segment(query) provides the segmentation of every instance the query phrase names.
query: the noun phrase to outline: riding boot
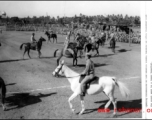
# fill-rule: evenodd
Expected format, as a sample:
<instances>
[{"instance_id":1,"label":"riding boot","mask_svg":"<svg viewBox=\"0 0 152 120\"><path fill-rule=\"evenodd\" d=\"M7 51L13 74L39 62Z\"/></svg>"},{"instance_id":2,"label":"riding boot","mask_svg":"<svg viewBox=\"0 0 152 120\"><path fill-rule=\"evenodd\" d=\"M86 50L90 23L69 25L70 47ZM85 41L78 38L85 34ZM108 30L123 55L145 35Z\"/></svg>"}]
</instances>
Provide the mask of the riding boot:
<instances>
[{"instance_id":1,"label":"riding boot","mask_svg":"<svg viewBox=\"0 0 152 120\"><path fill-rule=\"evenodd\" d=\"M85 96L86 89L86 85L84 83L82 91L83 92L79 95Z\"/></svg>"}]
</instances>

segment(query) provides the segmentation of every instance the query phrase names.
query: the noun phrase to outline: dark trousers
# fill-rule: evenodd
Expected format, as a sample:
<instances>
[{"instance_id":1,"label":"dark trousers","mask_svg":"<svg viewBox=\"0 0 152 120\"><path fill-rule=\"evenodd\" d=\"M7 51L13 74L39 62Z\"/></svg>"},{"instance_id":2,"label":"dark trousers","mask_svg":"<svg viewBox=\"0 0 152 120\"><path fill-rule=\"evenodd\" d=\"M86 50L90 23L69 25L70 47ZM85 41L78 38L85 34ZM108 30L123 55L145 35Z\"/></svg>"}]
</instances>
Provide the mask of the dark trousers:
<instances>
[{"instance_id":1,"label":"dark trousers","mask_svg":"<svg viewBox=\"0 0 152 120\"><path fill-rule=\"evenodd\" d=\"M94 75L92 74L88 75L87 74L83 80L82 79L81 86L81 91L85 93L86 91L86 84L94 78Z\"/></svg>"}]
</instances>

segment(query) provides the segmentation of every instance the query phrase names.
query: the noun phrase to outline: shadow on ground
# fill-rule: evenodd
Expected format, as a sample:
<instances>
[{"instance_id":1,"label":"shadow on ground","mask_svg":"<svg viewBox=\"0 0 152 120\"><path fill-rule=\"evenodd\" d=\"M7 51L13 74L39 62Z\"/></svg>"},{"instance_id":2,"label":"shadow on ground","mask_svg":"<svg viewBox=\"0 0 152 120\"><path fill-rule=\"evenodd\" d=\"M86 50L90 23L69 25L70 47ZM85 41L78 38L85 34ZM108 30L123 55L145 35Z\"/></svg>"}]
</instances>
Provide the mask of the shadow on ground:
<instances>
[{"instance_id":1,"label":"shadow on ground","mask_svg":"<svg viewBox=\"0 0 152 120\"><path fill-rule=\"evenodd\" d=\"M6 86L15 85L17 83L9 83L7 84L6 85Z\"/></svg>"},{"instance_id":2,"label":"shadow on ground","mask_svg":"<svg viewBox=\"0 0 152 120\"><path fill-rule=\"evenodd\" d=\"M41 98L46 97L48 97L52 95L57 94L55 91L54 93L44 94L39 93L38 95L32 95L29 93L22 93L14 94L8 97L6 97L7 109L7 111L14 109L22 108L23 107L34 104L41 102Z\"/></svg>"},{"instance_id":3,"label":"shadow on ground","mask_svg":"<svg viewBox=\"0 0 152 120\"><path fill-rule=\"evenodd\" d=\"M135 109L133 110L137 109L138 110L142 108L141 102L142 104L141 99L137 99L137 100L122 101L117 101L117 109L118 111L116 112L120 112L120 109L121 111L124 107L124 110L127 109L131 110L129 109ZM87 114L98 111L98 109L104 109L104 107L108 101L109 100L106 100L102 101L97 101L94 103L101 104L102 103L101 107L100 105L99 108L87 109L86 110L84 113L85 114ZM116 116L123 116L123 115L131 113L132 112L126 112L128 111L125 112L121 112L122 114ZM113 104L111 103L109 107L110 111L113 112Z\"/></svg>"},{"instance_id":4,"label":"shadow on ground","mask_svg":"<svg viewBox=\"0 0 152 120\"><path fill-rule=\"evenodd\" d=\"M122 52L132 51L131 50L121 49L117 51L121 53Z\"/></svg>"},{"instance_id":5,"label":"shadow on ground","mask_svg":"<svg viewBox=\"0 0 152 120\"><path fill-rule=\"evenodd\" d=\"M107 66L109 64L106 64L94 63L95 68L96 67ZM87 65L83 64L78 64L77 67L85 67ZM71 67L73 66L68 65ZM76 66L75 65L75 67L76 67Z\"/></svg>"},{"instance_id":6,"label":"shadow on ground","mask_svg":"<svg viewBox=\"0 0 152 120\"><path fill-rule=\"evenodd\" d=\"M4 60L0 61L0 63L10 62L14 62L21 61L30 60L28 59L15 59L13 60Z\"/></svg>"}]
</instances>

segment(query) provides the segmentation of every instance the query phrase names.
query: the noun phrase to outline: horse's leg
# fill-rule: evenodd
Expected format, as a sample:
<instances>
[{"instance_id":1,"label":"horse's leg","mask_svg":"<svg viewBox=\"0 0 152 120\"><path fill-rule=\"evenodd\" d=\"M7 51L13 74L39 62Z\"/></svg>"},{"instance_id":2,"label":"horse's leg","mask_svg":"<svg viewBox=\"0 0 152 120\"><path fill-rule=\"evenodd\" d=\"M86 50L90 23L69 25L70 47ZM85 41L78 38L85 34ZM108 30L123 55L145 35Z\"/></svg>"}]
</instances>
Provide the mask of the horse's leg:
<instances>
[{"instance_id":1,"label":"horse's leg","mask_svg":"<svg viewBox=\"0 0 152 120\"><path fill-rule=\"evenodd\" d=\"M38 55L39 53L38 57L40 58L41 54L40 50L38 50Z\"/></svg>"},{"instance_id":2,"label":"horse's leg","mask_svg":"<svg viewBox=\"0 0 152 120\"><path fill-rule=\"evenodd\" d=\"M75 66L76 65L77 67L77 57L74 53L73 56L73 66ZM76 64L74 64L75 62L76 60Z\"/></svg>"},{"instance_id":3,"label":"horse's leg","mask_svg":"<svg viewBox=\"0 0 152 120\"><path fill-rule=\"evenodd\" d=\"M28 55L31 60L30 54L29 53L30 53L30 49L28 49L28 54Z\"/></svg>"},{"instance_id":4,"label":"horse's leg","mask_svg":"<svg viewBox=\"0 0 152 120\"><path fill-rule=\"evenodd\" d=\"M97 48L96 50L97 54L95 55L99 55L99 52Z\"/></svg>"},{"instance_id":5,"label":"horse's leg","mask_svg":"<svg viewBox=\"0 0 152 120\"><path fill-rule=\"evenodd\" d=\"M80 52L80 58L82 58L82 54L83 54L81 49Z\"/></svg>"},{"instance_id":6,"label":"horse's leg","mask_svg":"<svg viewBox=\"0 0 152 120\"><path fill-rule=\"evenodd\" d=\"M117 107L117 101L115 99L113 93L114 95L114 88L108 96L110 99L110 100L113 104L114 108L113 117L116 117ZM110 104L110 103L109 102L109 104ZM108 106L108 105L107 104L107 106Z\"/></svg>"},{"instance_id":7,"label":"horse's leg","mask_svg":"<svg viewBox=\"0 0 152 120\"><path fill-rule=\"evenodd\" d=\"M82 109L80 113L78 114L81 115L82 115L85 110L84 99L84 98L81 94L80 96Z\"/></svg>"},{"instance_id":8,"label":"horse's leg","mask_svg":"<svg viewBox=\"0 0 152 120\"><path fill-rule=\"evenodd\" d=\"M59 64L59 62L63 55L62 53L57 59L57 67Z\"/></svg>"},{"instance_id":9,"label":"horse's leg","mask_svg":"<svg viewBox=\"0 0 152 120\"><path fill-rule=\"evenodd\" d=\"M3 110L5 111L6 109L4 103L5 105L5 93L3 92L5 92L3 88L1 88L1 94L2 98L1 101Z\"/></svg>"},{"instance_id":10,"label":"horse's leg","mask_svg":"<svg viewBox=\"0 0 152 120\"><path fill-rule=\"evenodd\" d=\"M73 109L73 106L71 102L74 98L78 95L77 92L74 92L70 97L68 101L69 103L69 105L73 113L74 113L75 109Z\"/></svg>"},{"instance_id":11,"label":"horse's leg","mask_svg":"<svg viewBox=\"0 0 152 120\"><path fill-rule=\"evenodd\" d=\"M26 47L23 54L23 58L24 60L24 56L27 50L26 51Z\"/></svg>"},{"instance_id":12,"label":"horse's leg","mask_svg":"<svg viewBox=\"0 0 152 120\"><path fill-rule=\"evenodd\" d=\"M56 44L57 42L57 37L56 39Z\"/></svg>"},{"instance_id":13,"label":"horse's leg","mask_svg":"<svg viewBox=\"0 0 152 120\"><path fill-rule=\"evenodd\" d=\"M54 42L54 37L53 39L53 44Z\"/></svg>"}]
</instances>

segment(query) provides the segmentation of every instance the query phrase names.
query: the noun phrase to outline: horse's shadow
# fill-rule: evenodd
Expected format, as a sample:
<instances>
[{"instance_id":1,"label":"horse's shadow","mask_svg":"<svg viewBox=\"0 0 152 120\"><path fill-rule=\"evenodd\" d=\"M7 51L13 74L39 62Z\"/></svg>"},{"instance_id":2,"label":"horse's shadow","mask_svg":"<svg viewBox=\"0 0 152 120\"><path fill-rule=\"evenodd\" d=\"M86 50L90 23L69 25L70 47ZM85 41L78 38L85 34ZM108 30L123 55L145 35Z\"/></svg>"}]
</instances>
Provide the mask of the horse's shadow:
<instances>
[{"instance_id":1,"label":"horse's shadow","mask_svg":"<svg viewBox=\"0 0 152 120\"><path fill-rule=\"evenodd\" d=\"M115 46L115 48L119 48L119 46ZM111 49L111 47L106 47L109 49Z\"/></svg>"},{"instance_id":2,"label":"horse's shadow","mask_svg":"<svg viewBox=\"0 0 152 120\"><path fill-rule=\"evenodd\" d=\"M94 56L93 57L93 58L98 57L106 57L111 56L116 54L106 54L104 55L100 55L96 56L98 55Z\"/></svg>"},{"instance_id":3,"label":"horse's shadow","mask_svg":"<svg viewBox=\"0 0 152 120\"><path fill-rule=\"evenodd\" d=\"M132 109L136 110L134 109L139 110L141 110L142 106L142 104L141 106L142 102L141 99L137 99L137 100L122 101L117 101L117 109L118 111L116 112L120 112L120 110L128 110L126 109L130 110ZM98 108L90 109L86 109L84 113L82 114L88 114L94 112L99 110L97 109L104 109L105 104L109 101L107 100L103 100L105 101L97 101L94 103L102 103L102 105ZM121 111L122 114L116 116L120 116L131 113L132 112L127 111L129 112L125 111L127 112L124 111ZM111 103L109 107L110 111L113 111L114 107L113 109L113 104Z\"/></svg>"},{"instance_id":4,"label":"horse's shadow","mask_svg":"<svg viewBox=\"0 0 152 120\"><path fill-rule=\"evenodd\" d=\"M121 53L122 52L132 51L131 50L121 49L117 51Z\"/></svg>"},{"instance_id":5,"label":"horse's shadow","mask_svg":"<svg viewBox=\"0 0 152 120\"><path fill-rule=\"evenodd\" d=\"M21 108L29 105L35 104L41 102L41 99L39 98L47 97L58 93L55 92L54 93L44 94L39 93L38 95L32 95L29 93L20 93L14 94L8 97L6 97L6 99L7 107L8 107L6 111L10 111L9 110Z\"/></svg>"},{"instance_id":6,"label":"horse's shadow","mask_svg":"<svg viewBox=\"0 0 152 120\"><path fill-rule=\"evenodd\" d=\"M0 61L0 63L10 62L14 62L21 61L30 60L28 59L15 59L13 60L4 60Z\"/></svg>"},{"instance_id":7,"label":"horse's shadow","mask_svg":"<svg viewBox=\"0 0 152 120\"><path fill-rule=\"evenodd\" d=\"M17 83L9 83L7 84L6 85L6 86L15 85Z\"/></svg>"},{"instance_id":8,"label":"horse's shadow","mask_svg":"<svg viewBox=\"0 0 152 120\"><path fill-rule=\"evenodd\" d=\"M108 66L107 65L109 64L106 64L94 63L94 67ZM83 64L78 64L77 67L85 67L87 65Z\"/></svg>"}]
</instances>

